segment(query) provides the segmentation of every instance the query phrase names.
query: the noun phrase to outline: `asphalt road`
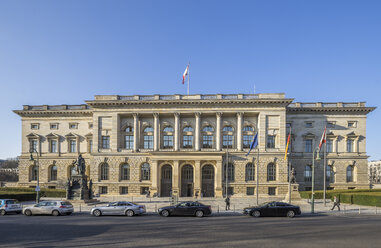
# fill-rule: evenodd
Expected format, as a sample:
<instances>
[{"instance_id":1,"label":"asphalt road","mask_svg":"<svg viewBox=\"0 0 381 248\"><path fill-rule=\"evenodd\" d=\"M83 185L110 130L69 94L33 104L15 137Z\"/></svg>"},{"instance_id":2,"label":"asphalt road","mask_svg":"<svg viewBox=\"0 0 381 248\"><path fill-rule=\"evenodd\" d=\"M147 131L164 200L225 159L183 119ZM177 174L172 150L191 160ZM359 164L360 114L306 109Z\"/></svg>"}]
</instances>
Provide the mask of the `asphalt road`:
<instances>
[{"instance_id":1,"label":"asphalt road","mask_svg":"<svg viewBox=\"0 0 381 248\"><path fill-rule=\"evenodd\" d=\"M0 216L0 247L137 247L272 247L381 247L381 216L366 216L350 215L342 216L328 215L296 217L292 219L276 217L268 218L257 218L242 216L214 216L201 218L191 217L163 217L152 215L130 217L120 216L111 216L93 217L86 214L75 214L70 216L36 216L28 217L21 215L14 215Z\"/></svg>"}]
</instances>

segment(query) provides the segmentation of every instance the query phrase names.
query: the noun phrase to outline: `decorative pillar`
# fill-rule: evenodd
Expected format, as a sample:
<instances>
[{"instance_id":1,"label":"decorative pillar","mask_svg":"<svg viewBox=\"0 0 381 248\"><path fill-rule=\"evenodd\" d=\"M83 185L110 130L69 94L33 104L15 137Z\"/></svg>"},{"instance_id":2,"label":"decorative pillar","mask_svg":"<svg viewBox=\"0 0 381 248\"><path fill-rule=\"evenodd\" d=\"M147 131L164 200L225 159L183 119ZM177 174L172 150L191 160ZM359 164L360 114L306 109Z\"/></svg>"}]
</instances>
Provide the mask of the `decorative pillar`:
<instances>
[{"instance_id":1,"label":"decorative pillar","mask_svg":"<svg viewBox=\"0 0 381 248\"><path fill-rule=\"evenodd\" d=\"M244 113L241 112L237 113L237 149L238 151L242 151L242 124L243 114Z\"/></svg>"},{"instance_id":2,"label":"decorative pillar","mask_svg":"<svg viewBox=\"0 0 381 248\"><path fill-rule=\"evenodd\" d=\"M159 147L159 115L158 113L154 113L154 151L158 151Z\"/></svg>"},{"instance_id":3,"label":"decorative pillar","mask_svg":"<svg viewBox=\"0 0 381 248\"><path fill-rule=\"evenodd\" d=\"M216 165L215 180L215 197L222 197L222 171L223 167L222 164L222 160L218 160L220 161L216 161Z\"/></svg>"},{"instance_id":4,"label":"decorative pillar","mask_svg":"<svg viewBox=\"0 0 381 248\"><path fill-rule=\"evenodd\" d=\"M216 115L216 150L219 151L221 150L221 119L222 113L218 112Z\"/></svg>"},{"instance_id":5,"label":"decorative pillar","mask_svg":"<svg viewBox=\"0 0 381 248\"><path fill-rule=\"evenodd\" d=\"M195 163L194 180L194 194L192 195L195 195L198 190L198 194L200 197L201 191L201 178L202 180L201 173L201 162L200 160L196 160Z\"/></svg>"},{"instance_id":6,"label":"decorative pillar","mask_svg":"<svg viewBox=\"0 0 381 248\"><path fill-rule=\"evenodd\" d=\"M158 181L159 183L158 174L158 161L156 160L152 160L151 166L151 170L152 186L150 190L151 192L149 193L153 194L158 192Z\"/></svg>"},{"instance_id":7,"label":"decorative pillar","mask_svg":"<svg viewBox=\"0 0 381 248\"><path fill-rule=\"evenodd\" d=\"M179 128L180 118L180 114L178 113L176 113L174 114L175 118L175 128L174 143L175 151L179 151Z\"/></svg>"},{"instance_id":8,"label":"decorative pillar","mask_svg":"<svg viewBox=\"0 0 381 248\"><path fill-rule=\"evenodd\" d=\"M174 166L173 167L172 188L172 193L175 195L179 195L179 162L178 160L174 160L173 163Z\"/></svg>"},{"instance_id":9,"label":"decorative pillar","mask_svg":"<svg viewBox=\"0 0 381 248\"><path fill-rule=\"evenodd\" d=\"M119 145L119 140L118 136L120 127L120 119L118 114L113 114L111 120L112 118L112 127L110 140L111 144L110 145L111 151L116 152L118 151Z\"/></svg>"},{"instance_id":10,"label":"decorative pillar","mask_svg":"<svg viewBox=\"0 0 381 248\"><path fill-rule=\"evenodd\" d=\"M194 132L195 136L195 150L198 151L200 150L200 131L201 125L200 127L201 117L201 113L197 112L196 114L195 112L195 118L196 120Z\"/></svg>"},{"instance_id":11,"label":"decorative pillar","mask_svg":"<svg viewBox=\"0 0 381 248\"><path fill-rule=\"evenodd\" d=\"M137 114L133 114L134 122L133 121L134 125L134 144L133 151L136 152L139 150L139 138L140 140L139 133L139 124L138 126L139 120L139 115Z\"/></svg>"}]
</instances>

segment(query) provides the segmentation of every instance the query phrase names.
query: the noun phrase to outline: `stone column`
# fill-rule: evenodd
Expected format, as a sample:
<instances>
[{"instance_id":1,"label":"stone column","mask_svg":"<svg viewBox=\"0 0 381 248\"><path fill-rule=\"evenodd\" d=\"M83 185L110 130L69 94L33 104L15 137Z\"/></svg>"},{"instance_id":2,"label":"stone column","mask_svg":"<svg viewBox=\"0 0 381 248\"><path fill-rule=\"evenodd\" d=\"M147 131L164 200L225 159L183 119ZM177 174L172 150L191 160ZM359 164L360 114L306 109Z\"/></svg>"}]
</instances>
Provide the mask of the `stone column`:
<instances>
[{"instance_id":1,"label":"stone column","mask_svg":"<svg viewBox=\"0 0 381 248\"><path fill-rule=\"evenodd\" d=\"M360 152L359 149L359 136L357 136L354 140L353 144L354 148L353 146L353 152L355 152L359 153Z\"/></svg>"},{"instance_id":2,"label":"stone column","mask_svg":"<svg viewBox=\"0 0 381 248\"><path fill-rule=\"evenodd\" d=\"M179 162L178 160L174 160L173 163L174 167L173 165L172 184L172 192L175 193L177 194L175 195L179 195L179 166Z\"/></svg>"},{"instance_id":3,"label":"stone column","mask_svg":"<svg viewBox=\"0 0 381 248\"><path fill-rule=\"evenodd\" d=\"M159 132L160 134L159 129L159 115L158 113L154 113L154 151L158 151L159 147Z\"/></svg>"},{"instance_id":4,"label":"stone column","mask_svg":"<svg viewBox=\"0 0 381 248\"><path fill-rule=\"evenodd\" d=\"M134 144L133 151L136 152L139 150L139 141L140 137L139 132L139 124L138 126L139 120L139 115L137 114L133 114L134 122Z\"/></svg>"},{"instance_id":5,"label":"stone column","mask_svg":"<svg viewBox=\"0 0 381 248\"><path fill-rule=\"evenodd\" d=\"M158 175L159 177L158 168L158 162L157 160L153 160L151 164L151 176L152 184L150 192L151 190L151 195L158 192L158 184L159 180Z\"/></svg>"},{"instance_id":6,"label":"stone column","mask_svg":"<svg viewBox=\"0 0 381 248\"><path fill-rule=\"evenodd\" d=\"M194 147L196 151L199 151L200 149L200 134L201 128L200 124L201 120L201 113L197 112L196 114L195 112L195 121L196 119L194 132L195 138L195 145Z\"/></svg>"},{"instance_id":7,"label":"stone column","mask_svg":"<svg viewBox=\"0 0 381 248\"><path fill-rule=\"evenodd\" d=\"M118 114L113 114L112 117L112 127L110 140L111 144L110 145L111 151L116 152L118 151L119 145L119 136L118 138L119 133L120 119Z\"/></svg>"},{"instance_id":8,"label":"stone column","mask_svg":"<svg viewBox=\"0 0 381 248\"><path fill-rule=\"evenodd\" d=\"M222 160L218 160L220 161L216 161L216 165L215 180L215 197L222 197L222 171L223 167L222 164Z\"/></svg>"},{"instance_id":9,"label":"stone column","mask_svg":"<svg viewBox=\"0 0 381 248\"><path fill-rule=\"evenodd\" d=\"M243 114L244 113L241 112L237 113L237 149L238 151L242 151L242 124Z\"/></svg>"},{"instance_id":10,"label":"stone column","mask_svg":"<svg viewBox=\"0 0 381 248\"><path fill-rule=\"evenodd\" d=\"M180 118L180 114L178 113L176 113L174 114L175 118L175 130L174 141L174 145L175 151L179 151L179 128Z\"/></svg>"},{"instance_id":11,"label":"stone column","mask_svg":"<svg viewBox=\"0 0 381 248\"><path fill-rule=\"evenodd\" d=\"M200 160L196 160L195 162L194 175L194 196L197 191L200 193L198 194L200 197L201 189L201 178L202 180L201 173L201 162Z\"/></svg>"},{"instance_id":12,"label":"stone column","mask_svg":"<svg viewBox=\"0 0 381 248\"><path fill-rule=\"evenodd\" d=\"M222 113L218 112L216 115L216 134L215 132L216 138L216 150L219 151L221 150L221 119Z\"/></svg>"}]
</instances>

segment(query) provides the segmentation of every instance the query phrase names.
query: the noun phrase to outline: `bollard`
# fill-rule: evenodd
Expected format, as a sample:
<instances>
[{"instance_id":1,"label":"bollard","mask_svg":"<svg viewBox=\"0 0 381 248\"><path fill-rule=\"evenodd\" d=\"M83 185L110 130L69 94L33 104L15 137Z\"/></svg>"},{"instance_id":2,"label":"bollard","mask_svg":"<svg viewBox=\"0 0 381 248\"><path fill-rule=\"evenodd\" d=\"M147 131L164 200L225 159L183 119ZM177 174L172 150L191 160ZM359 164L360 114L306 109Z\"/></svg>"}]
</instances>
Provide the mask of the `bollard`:
<instances>
[{"instance_id":1,"label":"bollard","mask_svg":"<svg viewBox=\"0 0 381 248\"><path fill-rule=\"evenodd\" d=\"M81 203L80 205L79 208L80 206L80 211L79 211L81 214Z\"/></svg>"}]
</instances>

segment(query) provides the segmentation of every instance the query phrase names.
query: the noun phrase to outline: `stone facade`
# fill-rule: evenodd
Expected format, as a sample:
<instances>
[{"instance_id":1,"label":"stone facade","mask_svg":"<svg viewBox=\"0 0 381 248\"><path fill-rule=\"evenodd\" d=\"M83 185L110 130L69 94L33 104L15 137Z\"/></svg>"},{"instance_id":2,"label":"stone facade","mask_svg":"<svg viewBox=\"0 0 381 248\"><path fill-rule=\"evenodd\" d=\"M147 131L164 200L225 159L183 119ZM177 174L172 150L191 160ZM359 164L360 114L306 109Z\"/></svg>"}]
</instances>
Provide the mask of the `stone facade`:
<instances>
[{"instance_id":1,"label":"stone facade","mask_svg":"<svg viewBox=\"0 0 381 248\"><path fill-rule=\"evenodd\" d=\"M92 180L94 195L101 194L115 195L125 194L131 196L144 194L148 189L151 195L168 196L172 194L186 197L197 195L222 197L226 191L225 185L227 157L229 162L228 171L228 193L238 197L251 196L256 193L257 184L259 194L285 196L288 191L288 161L296 172L296 179L300 190L309 189L311 184L306 166L311 165L312 153L308 147L311 141L311 149L317 146L325 126L329 124L327 134L332 149L327 154L327 162L333 169L328 187L335 188L368 188L366 146L366 115L375 108L366 107L364 102L354 103L293 103L293 99L285 98L284 94L249 94L218 95L171 95L135 96L101 95L83 105L27 106L14 112L22 117L22 147L19 169L19 186L35 187L38 170L41 187L52 187L63 188L71 172L73 162L81 153L86 162L86 175ZM323 162L316 162L315 166L316 188L323 188ZM286 140L289 130L292 130L292 141L289 159L284 159ZM39 169L28 159L31 146L39 154ZM250 143L257 132L259 139L259 150L255 149L247 156ZM347 166L352 166L351 175L348 181Z\"/></svg>"}]
</instances>

